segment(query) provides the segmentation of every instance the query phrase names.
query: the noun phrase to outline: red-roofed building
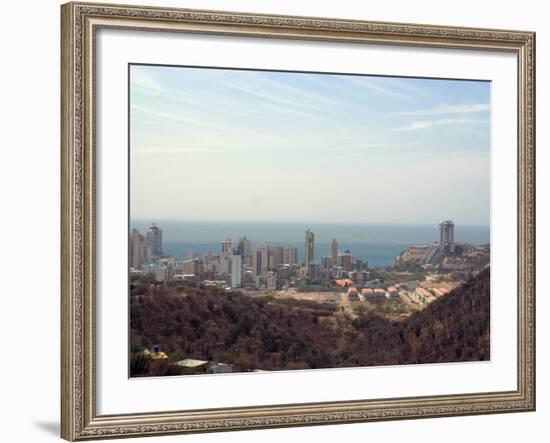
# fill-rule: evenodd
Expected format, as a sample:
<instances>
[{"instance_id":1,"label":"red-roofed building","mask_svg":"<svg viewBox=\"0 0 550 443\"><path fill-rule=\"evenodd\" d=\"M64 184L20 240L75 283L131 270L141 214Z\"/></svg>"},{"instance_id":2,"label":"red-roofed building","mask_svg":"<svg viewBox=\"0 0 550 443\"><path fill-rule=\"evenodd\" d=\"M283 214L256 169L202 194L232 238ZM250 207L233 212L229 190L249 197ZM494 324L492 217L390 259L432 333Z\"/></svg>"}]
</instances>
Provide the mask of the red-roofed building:
<instances>
[{"instance_id":1,"label":"red-roofed building","mask_svg":"<svg viewBox=\"0 0 550 443\"><path fill-rule=\"evenodd\" d=\"M386 295L390 300L399 300L400 298L400 296L398 290L393 286L391 286L387 288Z\"/></svg>"},{"instance_id":2,"label":"red-roofed building","mask_svg":"<svg viewBox=\"0 0 550 443\"><path fill-rule=\"evenodd\" d=\"M354 284L353 280L349 279L336 279L335 282L337 286L342 287L346 287L350 286Z\"/></svg>"}]
</instances>

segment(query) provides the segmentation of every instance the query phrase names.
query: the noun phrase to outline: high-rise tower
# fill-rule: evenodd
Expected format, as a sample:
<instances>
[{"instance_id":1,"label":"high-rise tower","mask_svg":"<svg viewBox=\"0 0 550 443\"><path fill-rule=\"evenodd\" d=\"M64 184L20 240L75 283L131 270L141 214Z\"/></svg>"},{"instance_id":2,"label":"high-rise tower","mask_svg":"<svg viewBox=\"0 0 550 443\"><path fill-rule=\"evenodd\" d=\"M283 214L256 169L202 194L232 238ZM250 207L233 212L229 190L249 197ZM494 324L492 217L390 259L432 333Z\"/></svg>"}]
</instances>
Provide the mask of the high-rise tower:
<instances>
[{"instance_id":1,"label":"high-rise tower","mask_svg":"<svg viewBox=\"0 0 550 443\"><path fill-rule=\"evenodd\" d=\"M350 249L346 249L342 258L342 265L343 271L347 272L351 271L352 267L352 257Z\"/></svg>"},{"instance_id":2,"label":"high-rise tower","mask_svg":"<svg viewBox=\"0 0 550 443\"><path fill-rule=\"evenodd\" d=\"M315 261L314 256L314 233L312 232L308 229L305 233L305 268L309 270L309 265Z\"/></svg>"},{"instance_id":3,"label":"high-rise tower","mask_svg":"<svg viewBox=\"0 0 550 443\"><path fill-rule=\"evenodd\" d=\"M453 221L449 220L442 221L439 226L440 228L440 242L443 246L447 244L450 245L454 243L454 225Z\"/></svg>"},{"instance_id":4,"label":"high-rise tower","mask_svg":"<svg viewBox=\"0 0 550 443\"><path fill-rule=\"evenodd\" d=\"M243 260L243 264L251 265L252 263L252 242L248 239L246 237L242 237L238 242L237 251L240 256L241 254L241 256Z\"/></svg>"},{"instance_id":5,"label":"high-rise tower","mask_svg":"<svg viewBox=\"0 0 550 443\"><path fill-rule=\"evenodd\" d=\"M229 239L220 242L220 273L225 274L229 274L231 271L231 257L233 254L232 241Z\"/></svg>"},{"instance_id":6,"label":"high-rise tower","mask_svg":"<svg viewBox=\"0 0 550 443\"><path fill-rule=\"evenodd\" d=\"M137 270L141 269L141 268L144 263L146 254L145 241L142 235L136 229L132 229L130 234L129 245L129 266Z\"/></svg>"},{"instance_id":7,"label":"high-rise tower","mask_svg":"<svg viewBox=\"0 0 550 443\"><path fill-rule=\"evenodd\" d=\"M330 258L332 263L332 267L337 265L338 255L338 244L337 240L333 238L330 244Z\"/></svg>"},{"instance_id":8,"label":"high-rise tower","mask_svg":"<svg viewBox=\"0 0 550 443\"><path fill-rule=\"evenodd\" d=\"M155 223L153 223L148 229L146 236L146 243L147 259L150 260L154 258L162 257L162 230L157 227Z\"/></svg>"},{"instance_id":9,"label":"high-rise tower","mask_svg":"<svg viewBox=\"0 0 550 443\"><path fill-rule=\"evenodd\" d=\"M237 288L241 287L242 283L242 277L243 263L241 255L233 254L231 260L231 288Z\"/></svg>"}]
</instances>

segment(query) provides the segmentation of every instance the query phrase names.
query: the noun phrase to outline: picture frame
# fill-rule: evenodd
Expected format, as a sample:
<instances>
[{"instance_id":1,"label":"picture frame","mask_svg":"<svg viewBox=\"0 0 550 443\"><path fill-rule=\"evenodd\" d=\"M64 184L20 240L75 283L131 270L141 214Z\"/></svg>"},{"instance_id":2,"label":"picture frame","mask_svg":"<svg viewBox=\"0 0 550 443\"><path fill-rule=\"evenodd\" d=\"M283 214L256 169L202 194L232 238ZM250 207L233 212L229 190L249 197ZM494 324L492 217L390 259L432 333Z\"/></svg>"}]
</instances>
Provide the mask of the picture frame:
<instances>
[{"instance_id":1,"label":"picture frame","mask_svg":"<svg viewBox=\"0 0 550 443\"><path fill-rule=\"evenodd\" d=\"M61 6L61 80L62 84L61 111L62 168L61 183L61 268L61 437L70 441L91 439L284 427L529 411L535 411L535 52L535 34L531 32L395 23L388 23L308 17L271 16L258 14L71 2ZM171 408L137 413L132 410L106 414L99 414L97 359L98 341L97 292L98 250L103 247L97 228L97 213L102 210L95 189L106 176L98 168L97 87L97 33L103 29L125 32L139 32L246 38L292 42L319 42L335 44L377 45L434 50L465 50L511 54L516 57L517 75L517 186L517 287L513 294L517 302L517 356L516 389L445 394L312 402L296 402L229 407Z\"/></svg>"}]
</instances>

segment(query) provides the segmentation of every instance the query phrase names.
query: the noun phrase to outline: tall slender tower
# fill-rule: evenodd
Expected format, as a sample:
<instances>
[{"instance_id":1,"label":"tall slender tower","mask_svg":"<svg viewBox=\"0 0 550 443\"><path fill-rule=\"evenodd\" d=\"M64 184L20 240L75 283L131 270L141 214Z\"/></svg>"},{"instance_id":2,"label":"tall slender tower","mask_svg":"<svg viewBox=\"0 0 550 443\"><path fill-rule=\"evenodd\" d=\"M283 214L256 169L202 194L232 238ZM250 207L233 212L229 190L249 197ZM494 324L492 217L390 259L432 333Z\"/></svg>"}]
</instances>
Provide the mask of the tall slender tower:
<instances>
[{"instance_id":1,"label":"tall slender tower","mask_svg":"<svg viewBox=\"0 0 550 443\"><path fill-rule=\"evenodd\" d=\"M232 241L229 239L220 242L220 273L225 274L229 274L231 271L231 257L233 254Z\"/></svg>"},{"instance_id":2,"label":"tall slender tower","mask_svg":"<svg viewBox=\"0 0 550 443\"><path fill-rule=\"evenodd\" d=\"M240 240L239 238L237 249L238 254L241 255L244 264L252 265L252 242L244 236Z\"/></svg>"},{"instance_id":3,"label":"tall slender tower","mask_svg":"<svg viewBox=\"0 0 550 443\"><path fill-rule=\"evenodd\" d=\"M352 260L351 251L348 249L346 249L342 258L342 265L343 271L347 272L351 271L352 265Z\"/></svg>"},{"instance_id":4,"label":"tall slender tower","mask_svg":"<svg viewBox=\"0 0 550 443\"><path fill-rule=\"evenodd\" d=\"M336 266L337 265L338 255L338 242L333 238L330 244L330 257L332 265L332 266Z\"/></svg>"},{"instance_id":5,"label":"tall slender tower","mask_svg":"<svg viewBox=\"0 0 550 443\"><path fill-rule=\"evenodd\" d=\"M309 230L311 229L307 229L305 233L305 269L309 269L310 264L314 262L315 261L314 256L314 233Z\"/></svg>"},{"instance_id":6,"label":"tall slender tower","mask_svg":"<svg viewBox=\"0 0 550 443\"><path fill-rule=\"evenodd\" d=\"M157 227L155 223L153 223L148 229L146 236L146 240L147 258L149 260L163 256L162 255L162 230Z\"/></svg>"},{"instance_id":7,"label":"tall slender tower","mask_svg":"<svg viewBox=\"0 0 550 443\"><path fill-rule=\"evenodd\" d=\"M237 288L241 287L242 283L242 256L234 254L231 260L232 261L231 266L231 288Z\"/></svg>"}]
</instances>

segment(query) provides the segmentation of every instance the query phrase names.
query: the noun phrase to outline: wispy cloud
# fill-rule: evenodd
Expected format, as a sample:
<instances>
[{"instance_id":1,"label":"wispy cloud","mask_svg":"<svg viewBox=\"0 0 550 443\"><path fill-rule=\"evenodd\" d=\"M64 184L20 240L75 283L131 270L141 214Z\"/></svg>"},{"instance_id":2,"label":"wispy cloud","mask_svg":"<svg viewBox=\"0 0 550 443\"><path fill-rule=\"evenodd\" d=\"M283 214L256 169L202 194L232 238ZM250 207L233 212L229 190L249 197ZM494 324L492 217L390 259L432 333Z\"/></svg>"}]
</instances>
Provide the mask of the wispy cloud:
<instances>
[{"instance_id":1,"label":"wispy cloud","mask_svg":"<svg viewBox=\"0 0 550 443\"><path fill-rule=\"evenodd\" d=\"M479 124L483 124L488 122L485 120L476 119L456 118L446 118L448 119L431 120L415 121L407 125L393 130L395 132L404 132L415 131L434 127L439 126Z\"/></svg>"},{"instance_id":2,"label":"wispy cloud","mask_svg":"<svg viewBox=\"0 0 550 443\"><path fill-rule=\"evenodd\" d=\"M430 93L424 88L419 86L423 84L417 80L419 79L411 78L405 78L387 77L386 79L391 82L392 86L400 88L405 90L409 93L414 96L425 96Z\"/></svg>"},{"instance_id":3,"label":"wispy cloud","mask_svg":"<svg viewBox=\"0 0 550 443\"><path fill-rule=\"evenodd\" d=\"M260 216L274 220L293 219L329 220L332 216L348 221L396 221L424 222L428 219L446 217L485 221L489 215L489 115L490 89L488 83L330 74L321 75L277 72L135 66L130 81L130 153L132 213L151 218L205 218L244 219L257 217L258 209L252 202L255 193L261 194L265 203ZM418 180L419 176L432 177L435 168L443 178L452 169L455 180L441 180L440 186L434 187L429 180ZM343 193L334 183L353 182L355 191ZM187 183L199 183L199 192L182 192ZM381 182L386 184L368 193L369 185ZM430 212L420 201L433 201ZM364 194L363 205L357 206L357 196ZM349 212L341 208L355 205L359 209ZM472 194L482 203L472 205Z\"/></svg>"},{"instance_id":4,"label":"wispy cloud","mask_svg":"<svg viewBox=\"0 0 550 443\"><path fill-rule=\"evenodd\" d=\"M179 122L202 127L206 127L210 129L221 131L225 131L229 129L228 127L211 123L194 118L188 116L181 112L176 113L168 111L159 111L148 107L132 104L131 107L131 111L135 111L139 112L163 119L174 120ZM135 118L135 114L132 116Z\"/></svg>"},{"instance_id":5,"label":"wispy cloud","mask_svg":"<svg viewBox=\"0 0 550 443\"><path fill-rule=\"evenodd\" d=\"M457 104L453 105L447 104L440 104L431 108L399 112L394 115L405 115L409 116L420 115L441 115L458 114L481 113L490 111L490 105L487 103L480 103L476 104Z\"/></svg>"},{"instance_id":6,"label":"wispy cloud","mask_svg":"<svg viewBox=\"0 0 550 443\"><path fill-rule=\"evenodd\" d=\"M342 79L351 84L355 87L359 88L363 87L387 96L401 99L410 100L413 98L411 95L398 91L393 88L386 87L382 86L374 79L370 77L343 76Z\"/></svg>"},{"instance_id":7,"label":"wispy cloud","mask_svg":"<svg viewBox=\"0 0 550 443\"><path fill-rule=\"evenodd\" d=\"M264 106L268 106L280 112L295 114L302 117L310 117L314 115L318 117L325 117L324 107L315 106L315 100L323 99L318 96L305 98L306 91L300 91L295 88L287 87L275 80L270 81L269 88L254 88L244 84L227 80L220 83L225 87L242 95L253 99L259 102Z\"/></svg>"}]
</instances>

